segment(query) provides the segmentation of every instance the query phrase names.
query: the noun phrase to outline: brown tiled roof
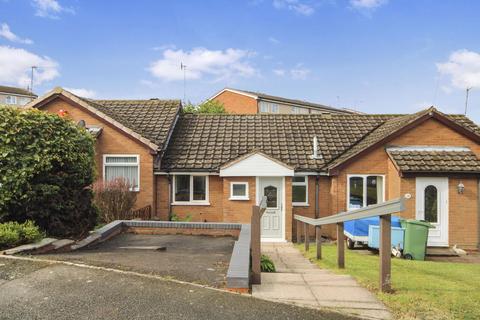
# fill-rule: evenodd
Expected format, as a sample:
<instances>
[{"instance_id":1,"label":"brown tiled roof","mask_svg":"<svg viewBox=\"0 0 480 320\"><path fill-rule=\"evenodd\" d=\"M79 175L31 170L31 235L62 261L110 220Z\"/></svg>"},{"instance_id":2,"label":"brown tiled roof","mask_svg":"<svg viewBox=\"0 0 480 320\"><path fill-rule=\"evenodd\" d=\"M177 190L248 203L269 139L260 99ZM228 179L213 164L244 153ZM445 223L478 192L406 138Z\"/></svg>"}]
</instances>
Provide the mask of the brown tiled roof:
<instances>
[{"instance_id":1,"label":"brown tiled roof","mask_svg":"<svg viewBox=\"0 0 480 320\"><path fill-rule=\"evenodd\" d=\"M238 157L254 151L260 151L293 167L298 171L326 171L332 166L347 160L422 116L435 109L428 109L416 114L408 115L385 115L333 114L287 115L259 114L255 115L183 115L179 118L162 164L162 171L217 171L221 165ZM464 116L452 114L449 118L473 134L479 135L480 131L477 125ZM317 159L312 159L312 140L315 135L318 140L318 152L321 157Z\"/></svg>"},{"instance_id":2,"label":"brown tiled roof","mask_svg":"<svg viewBox=\"0 0 480 320\"><path fill-rule=\"evenodd\" d=\"M22 88L13 87L5 86L1 86L0 84L0 92L2 93L6 93L20 95L28 96L32 97L36 97L38 96L29 91Z\"/></svg>"},{"instance_id":3,"label":"brown tiled roof","mask_svg":"<svg viewBox=\"0 0 480 320\"><path fill-rule=\"evenodd\" d=\"M187 114L180 117L176 126L162 163L162 169L166 171L183 171L206 170L217 171L221 165L238 157L254 151L259 151L299 170L319 170L332 160L337 157L366 134L394 115L357 115L329 114L307 115L278 115L268 114L246 115L197 115ZM311 140L317 135L319 152L322 157L318 159L312 159L313 149Z\"/></svg>"},{"instance_id":4,"label":"brown tiled roof","mask_svg":"<svg viewBox=\"0 0 480 320\"><path fill-rule=\"evenodd\" d=\"M400 171L405 172L438 172L461 173L469 173L480 172L480 161L472 151L468 150L463 151L441 150L386 150L392 160Z\"/></svg>"},{"instance_id":5,"label":"brown tiled roof","mask_svg":"<svg viewBox=\"0 0 480 320\"><path fill-rule=\"evenodd\" d=\"M96 100L80 98L96 109L100 111L158 146L162 149L167 141L169 134L173 128L174 122L179 111L181 104L179 100L161 100L157 99L143 100Z\"/></svg>"},{"instance_id":6,"label":"brown tiled roof","mask_svg":"<svg viewBox=\"0 0 480 320\"><path fill-rule=\"evenodd\" d=\"M391 135L422 117L432 113L435 113L453 121L455 123L461 126L476 135L480 135L480 128L468 118L462 115L446 115L441 113L432 107L413 114L412 114L395 117L389 119L373 130L357 143L347 150L339 157L333 161L327 166L330 168L334 168L352 158Z\"/></svg>"}]
</instances>

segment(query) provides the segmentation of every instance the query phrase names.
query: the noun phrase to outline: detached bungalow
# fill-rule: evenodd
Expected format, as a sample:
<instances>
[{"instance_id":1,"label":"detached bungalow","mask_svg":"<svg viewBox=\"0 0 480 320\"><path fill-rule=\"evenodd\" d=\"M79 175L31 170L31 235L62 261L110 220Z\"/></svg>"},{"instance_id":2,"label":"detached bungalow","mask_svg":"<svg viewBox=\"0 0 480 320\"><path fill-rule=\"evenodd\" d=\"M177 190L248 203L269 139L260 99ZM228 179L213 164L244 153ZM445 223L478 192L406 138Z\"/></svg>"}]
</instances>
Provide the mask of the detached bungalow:
<instances>
[{"instance_id":1,"label":"detached bungalow","mask_svg":"<svg viewBox=\"0 0 480 320\"><path fill-rule=\"evenodd\" d=\"M480 167L480 128L465 116L443 114L433 107L414 114L400 115L329 114L285 115L260 114L254 115L179 115L179 102L158 101L154 102L105 102L82 99L62 90L58 89L29 105L55 113L65 109L75 121L84 120L87 126L101 126L103 132L98 136L97 161L104 180L119 175L135 180L142 205L149 204L159 219L166 220L175 215L179 217L191 216L194 221L208 221L249 222L252 205L256 204L263 195L267 196L268 208L262 220L262 239L270 241L291 241L293 233L293 213L317 218L404 196L409 199L403 217L428 220L435 225L429 236L429 246L451 246L455 244L467 249L478 249L480 240L479 189ZM136 167L138 180L131 178L130 166ZM107 168L112 163L121 168L110 172ZM322 229L327 235L334 236L333 229Z\"/></svg>"}]
</instances>

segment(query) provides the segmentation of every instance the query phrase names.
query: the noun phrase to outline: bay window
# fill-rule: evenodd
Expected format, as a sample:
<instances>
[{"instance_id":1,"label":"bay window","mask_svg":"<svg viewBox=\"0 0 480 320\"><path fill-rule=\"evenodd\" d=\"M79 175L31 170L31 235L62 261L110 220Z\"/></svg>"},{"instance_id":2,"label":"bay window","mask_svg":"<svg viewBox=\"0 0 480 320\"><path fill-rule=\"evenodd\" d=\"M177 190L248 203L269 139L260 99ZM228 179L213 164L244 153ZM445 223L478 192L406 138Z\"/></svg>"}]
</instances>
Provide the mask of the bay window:
<instances>
[{"instance_id":1,"label":"bay window","mask_svg":"<svg viewBox=\"0 0 480 320\"><path fill-rule=\"evenodd\" d=\"M109 182L116 180L114 179L122 178L126 180L132 187L132 191L139 191L140 170L139 165L139 155L104 155L103 160L103 171L104 181Z\"/></svg>"},{"instance_id":2,"label":"bay window","mask_svg":"<svg viewBox=\"0 0 480 320\"><path fill-rule=\"evenodd\" d=\"M292 201L294 206L304 206L308 205L308 176L295 176L293 177L292 178Z\"/></svg>"},{"instance_id":3,"label":"bay window","mask_svg":"<svg viewBox=\"0 0 480 320\"><path fill-rule=\"evenodd\" d=\"M208 176L202 175L175 175L173 181L174 199L174 203L178 204L187 203L208 204Z\"/></svg>"},{"instance_id":4,"label":"bay window","mask_svg":"<svg viewBox=\"0 0 480 320\"><path fill-rule=\"evenodd\" d=\"M361 208L366 206L375 204L380 203L384 201L384 176L376 175L349 175L347 183L347 206L349 210Z\"/></svg>"}]
</instances>

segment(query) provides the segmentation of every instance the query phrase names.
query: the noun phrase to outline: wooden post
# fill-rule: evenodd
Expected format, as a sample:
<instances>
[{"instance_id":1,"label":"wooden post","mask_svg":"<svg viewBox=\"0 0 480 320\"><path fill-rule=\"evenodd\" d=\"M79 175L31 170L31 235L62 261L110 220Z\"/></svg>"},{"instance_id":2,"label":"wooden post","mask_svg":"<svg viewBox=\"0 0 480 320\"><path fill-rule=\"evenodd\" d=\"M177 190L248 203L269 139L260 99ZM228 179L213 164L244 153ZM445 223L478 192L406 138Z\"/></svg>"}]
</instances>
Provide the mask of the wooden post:
<instances>
[{"instance_id":1,"label":"wooden post","mask_svg":"<svg viewBox=\"0 0 480 320\"><path fill-rule=\"evenodd\" d=\"M301 230L302 222L298 220L297 219L296 233L296 237L297 243L301 243Z\"/></svg>"},{"instance_id":2,"label":"wooden post","mask_svg":"<svg viewBox=\"0 0 480 320\"><path fill-rule=\"evenodd\" d=\"M380 216L380 249L379 247L380 255L380 288L382 292L391 292L391 214Z\"/></svg>"},{"instance_id":3,"label":"wooden post","mask_svg":"<svg viewBox=\"0 0 480 320\"><path fill-rule=\"evenodd\" d=\"M261 284L261 267L260 263L261 255L261 247L260 240L261 242L260 233L260 210L258 206L252 206L251 227L251 246L252 268L252 284Z\"/></svg>"},{"instance_id":4,"label":"wooden post","mask_svg":"<svg viewBox=\"0 0 480 320\"><path fill-rule=\"evenodd\" d=\"M342 269L345 268L345 246L344 227L343 222L339 222L341 223L337 223L337 262L338 268Z\"/></svg>"},{"instance_id":5,"label":"wooden post","mask_svg":"<svg viewBox=\"0 0 480 320\"><path fill-rule=\"evenodd\" d=\"M316 259L321 259L322 257L321 239L321 226L317 226L315 227L316 239Z\"/></svg>"},{"instance_id":6,"label":"wooden post","mask_svg":"<svg viewBox=\"0 0 480 320\"><path fill-rule=\"evenodd\" d=\"M306 223L304 223L304 236L305 240L304 238L305 244L305 251L308 252L309 250L309 225Z\"/></svg>"}]
</instances>

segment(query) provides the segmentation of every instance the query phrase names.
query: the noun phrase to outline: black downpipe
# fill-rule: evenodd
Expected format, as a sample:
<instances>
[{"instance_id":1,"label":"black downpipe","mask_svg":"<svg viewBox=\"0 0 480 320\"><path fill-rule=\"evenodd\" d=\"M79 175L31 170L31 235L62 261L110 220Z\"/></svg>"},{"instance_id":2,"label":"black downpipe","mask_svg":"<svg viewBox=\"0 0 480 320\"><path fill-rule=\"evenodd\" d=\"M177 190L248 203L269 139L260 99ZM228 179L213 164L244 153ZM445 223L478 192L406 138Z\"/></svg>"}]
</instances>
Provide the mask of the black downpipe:
<instances>
[{"instance_id":1,"label":"black downpipe","mask_svg":"<svg viewBox=\"0 0 480 320\"><path fill-rule=\"evenodd\" d=\"M320 190L319 183L320 176L318 175L316 175L315 180L315 218L319 218L320 216L319 199L319 194Z\"/></svg>"},{"instance_id":2,"label":"black downpipe","mask_svg":"<svg viewBox=\"0 0 480 320\"><path fill-rule=\"evenodd\" d=\"M170 174L167 174L168 186L168 221L171 221L172 215L172 205L171 205L173 197L172 177Z\"/></svg>"}]
</instances>

